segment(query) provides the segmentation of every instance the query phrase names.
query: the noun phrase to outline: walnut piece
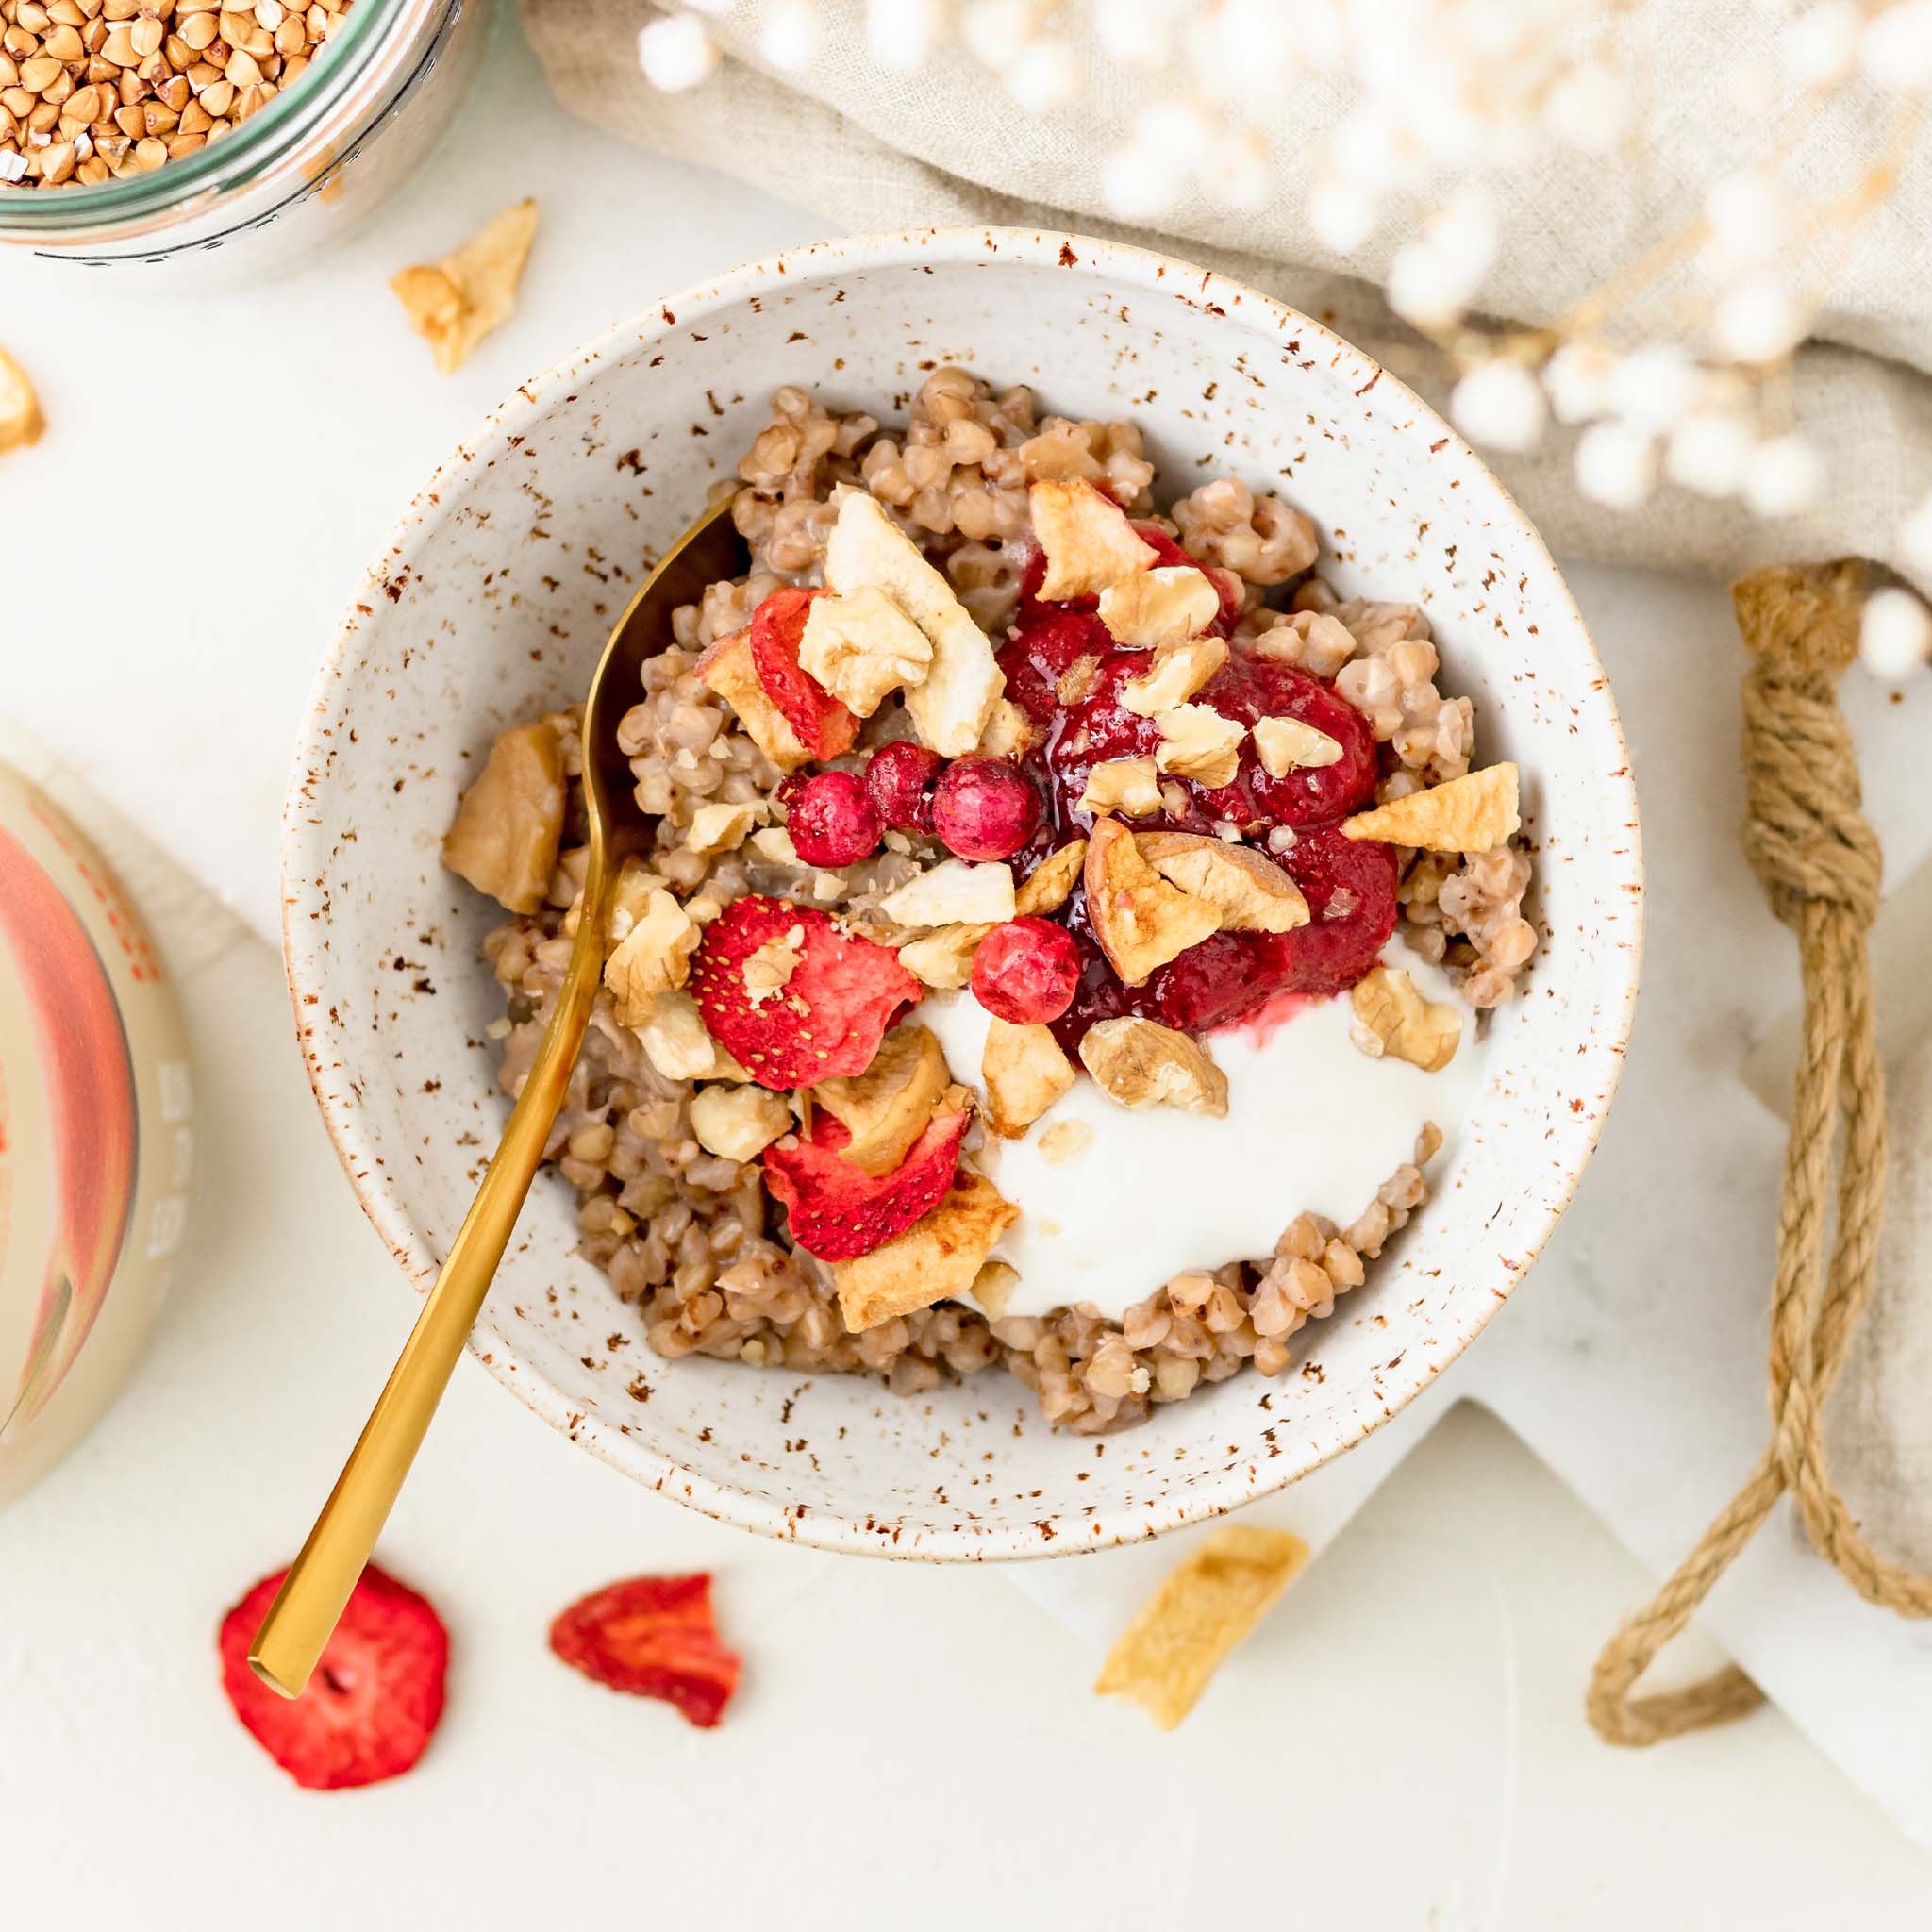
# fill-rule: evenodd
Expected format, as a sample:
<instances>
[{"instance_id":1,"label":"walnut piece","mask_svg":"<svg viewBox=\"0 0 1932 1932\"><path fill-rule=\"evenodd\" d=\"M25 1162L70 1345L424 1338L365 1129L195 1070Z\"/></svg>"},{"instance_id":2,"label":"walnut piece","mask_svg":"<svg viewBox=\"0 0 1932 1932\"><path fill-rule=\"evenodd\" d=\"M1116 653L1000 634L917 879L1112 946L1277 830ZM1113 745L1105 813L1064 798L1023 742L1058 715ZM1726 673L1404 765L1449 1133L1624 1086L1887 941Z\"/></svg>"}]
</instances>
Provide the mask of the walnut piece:
<instances>
[{"instance_id":1,"label":"walnut piece","mask_svg":"<svg viewBox=\"0 0 1932 1932\"><path fill-rule=\"evenodd\" d=\"M776 934L745 957L744 964L737 970L744 984L744 997L753 1007L762 1007L767 1000L774 1000L791 984L791 976L805 962L805 927L794 924Z\"/></svg>"},{"instance_id":2,"label":"walnut piece","mask_svg":"<svg viewBox=\"0 0 1932 1932\"><path fill-rule=\"evenodd\" d=\"M35 443L44 430L44 421L35 389L23 367L4 350L0 350L0 453Z\"/></svg>"},{"instance_id":3,"label":"walnut piece","mask_svg":"<svg viewBox=\"0 0 1932 1932\"><path fill-rule=\"evenodd\" d=\"M791 1108L782 1094L754 1085L722 1086L703 1086L690 1100L689 1114L692 1134L702 1147L712 1154L740 1162L754 1160L765 1148L793 1126Z\"/></svg>"},{"instance_id":4,"label":"walnut piece","mask_svg":"<svg viewBox=\"0 0 1932 1932\"><path fill-rule=\"evenodd\" d=\"M1212 790L1231 783L1238 770L1240 748L1247 729L1239 720L1228 718L1208 706L1183 703L1163 711L1154 720L1164 741L1156 754L1157 770L1194 780Z\"/></svg>"},{"instance_id":5,"label":"walnut piece","mask_svg":"<svg viewBox=\"0 0 1932 1932\"><path fill-rule=\"evenodd\" d=\"M974 752L1005 687L990 641L954 593L949 583L866 491L850 489L839 499L838 516L825 546L824 571L827 586L845 596L869 584L884 591L931 642L931 656L924 678L907 691L906 704L921 743L947 758Z\"/></svg>"},{"instance_id":6,"label":"walnut piece","mask_svg":"<svg viewBox=\"0 0 1932 1932\"><path fill-rule=\"evenodd\" d=\"M1138 852L1166 879L1217 909L1222 929L1285 933L1309 923L1309 909L1301 891L1284 871L1262 853L1214 837L1171 831L1158 831L1136 835Z\"/></svg>"},{"instance_id":7,"label":"walnut piece","mask_svg":"<svg viewBox=\"0 0 1932 1932\"><path fill-rule=\"evenodd\" d=\"M811 755L765 691L755 669L747 628L716 640L698 659L694 674L699 681L727 703L755 744L781 772L789 773L808 762Z\"/></svg>"},{"instance_id":8,"label":"walnut piece","mask_svg":"<svg viewBox=\"0 0 1932 1932\"><path fill-rule=\"evenodd\" d=\"M1000 923L1014 916L1014 890L1010 867L1003 862L977 863L951 858L907 881L879 900L879 910L897 924L911 927L936 927L962 922Z\"/></svg>"},{"instance_id":9,"label":"walnut piece","mask_svg":"<svg viewBox=\"0 0 1932 1932\"><path fill-rule=\"evenodd\" d=\"M1259 762L1270 775L1279 779L1297 768L1322 768L1338 762L1343 755L1342 745L1331 736L1298 720L1284 716L1266 716L1257 720L1251 728Z\"/></svg>"},{"instance_id":10,"label":"walnut piece","mask_svg":"<svg viewBox=\"0 0 1932 1932\"><path fill-rule=\"evenodd\" d=\"M1220 610L1220 597L1215 586L1199 569L1190 566L1164 566L1142 571L1108 586L1099 594L1098 614L1115 642L1124 647L1159 649L1193 639L1213 622Z\"/></svg>"},{"instance_id":11,"label":"walnut piece","mask_svg":"<svg viewBox=\"0 0 1932 1932\"><path fill-rule=\"evenodd\" d=\"M897 947L897 956L905 968L930 988L954 991L969 984L977 945L992 928L993 922L963 922L942 926Z\"/></svg>"},{"instance_id":12,"label":"walnut piece","mask_svg":"<svg viewBox=\"0 0 1932 1932\"><path fill-rule=\"evenodd\" d=\"M864 584L842 595L814 598L809 606L798 654L801 667L858 716L870 717L891 691L922 683L929 674L933 646L924 631L877 585Z\"/></svg>"},{"instance_id":13,"label":"walnut piece","mask_svg":"<svg viewBox=\"0 0 1932 1932\"><path fill-rule=\"evenodd\" d=\"M1501 763L1404 796L1343 821L1344 836L1445 853L1478 854L1500 848L1520 828L1517 767L1512 763Z\"/></svg>"},{"instance_id":14,"label":"walnut piece","mask_svg":"<svg viewBox=\"0 0 1932 1932\"><path fill-rule=\"evenodd\" d=\"M850 1130L850 1142L839 1151L841 1158L868 1174L880 1175L895 1170L924 1131L951 1078L939 1038L924 1025L905 1024L887 1034L865 1074L821 1082L811 1089L813 1101Z\"/></svg>"},{"instance_id":15,"label":"walnut piece","mask_svg":"<svg viewBox=\"0 0 1932 1932\"><path fill-rule=\"evenodd\" d=\"M658 996L681 987L688 976L690 957L703 934L670 891L659 888L652 890L643 913L605 962L604 982L615 998L619 1022L635 1029L648 1023Z\"/></svg>"},{"instance_id":16,"label":"walnut piece","mask_svg":"<svg viewBox=\"0 0 1932 1932\"><path fill-rule=\"evenodd\" d=\"M1406 970L1377 965L1351 989L1352 1020L1351 1036L1356 1045L1370 1058L1393 1057L1427 1072L1435 1072L1447 1065L1458 1048L1462 1027L1461 1014L1453 1004L1427 1001Z\"/></svg>"},{"instance_id":17,"label":"walnut piece","mask_svg":"<svg viewBox=\"0 0 1932 1932\"><path fill-rule=\"evenodd\" d=\"M675 990L658 994L643 1024L636 1029L651 1064L667 1079L748 1081L751 1075L707 1029L696 1003L689 993Z\"/></svg>"},{"instance_id":18,"label":"walnut piece","mask_svg":"<svg viewBox=\"0 0 1932 1932\"><path fill-rule=\"evenodd\" d=\"M1105 816L1091 826L1083 872L1087 908L1095 938L1119 977L1129 986L1141 985L1154 970L1215 932L1222 923L1216 908L1164 879L1139 853L1133 834L1117 820Z\"/></svg>"},{"instance_id":19,"label":"walnut piece","mask_svg":"<svg viewBox=\"0 0 1932 1932\"><path fill-rule=\"evenodd\" d=\"M1109 1097L1131 1111L1170 1105L1190 1113L1219 1118L1227 1114L1227 1080L1202 1044L1187 1035L1137 1015L1099 1022L1083 1036L1078 1052L1085 1067Z\"/></svg>"},{"instance_id":20,"label":"walnut piece","mask_svg":"<svg viewBox=\"0 0 1932 1932\"><path fill-rule=\"evenodd\" d=\"M1011 700L1002 697L994 705L976 746L977 752L983 755L1019 759L1031 748L1035 739L1034 730L1024 711Z\"/></svg>"},{"instance_id":21,"label":"walnut piece","mask_svg":"<svg viewBox=\"0 0 1932 1932\"><path fill-rule=\"evenodd\" d=\"M515 913L533 914L542 907L557 859L564 815L566 776L562 748L557 729L547 719L503 733L491 748L484 769L464 794L441 849L443 865Z\"/></svg>"},{"instance_id":22,"label":"walnut piece","mask_svg":"<svg viewBox=\"0 0 1932 1932\"><path fill-rule=\"evenodd\" d=\"M1065 903L1081 873L1089 841L1077 838L1056 849L1038 864L1015 891L1015 917L1043 915L1058 909Z\"/></svg>"},{"instance_id":23,"label":"walnut piece","mask_svg":"<svg viewBox=\"0 0 1932 1932\"><path fill-rule=\"evenodd\" d=\"M500 212L475 236L439 264L408 267L391 277L391 288L405 307L412 326L429 342L438 372L449 375L461 368L482 339L510 316L538 223L537 203L529 198Z\"/></svg>"},{"instance_id":24,"label":"walnut piece","mask_svg":"<svg viewBox=\"0 0 1932 1932\"><path fill-rule=\"evenodd\" d=\"M991 1020L982 1057L981 1075L988 1098L987 1124L997 1136L1017 1139L1074 1084L1076 1074L1049 1028L1043 1024L1014 1024L995 1016Z\"/></svg>"},{"instance_id":25,"label":"walnut piece","mask_svg":"<svg viewBox=\"0 0 1932 1932\"><path fill-rule=\"evenodd\" d=\"M1162 808L1156 762L1151 757L1100 761L1091 769L1080 802L1080 809L1095 814L1118 811L1133 817L1145 817Z\"/></svg>"},{"instance_id":26,"label":"walnut piece","mask_svg":"<svg viewBox=\"0 0 1932 1932\"><path fill-rule=\"evenodd\" d=\"M696 807L684 841L690 852L704 856L739 847L756 824L763 807L756 802L715 802Z\"/></svg>"},{"instance_id":27,"label":"walnut piece","mask_svg":"<svg viewBox=\"0 0 1932 1932\"><path fill-rule=\"evenodd\" d=\"M1120 701L1124 708L1143 717L1154 717L1185 704L1209 681L1227 660L1228 647L1222 639L1201 637L1159 652L1144 674L1124 682L1120 689Z\"/></svg>"},{"instance_id":28,"label":"walnut piece","mask_svg":"<svg viewBox=\"0 0 1932 1932\"><path fill-rule=\"evenodd\" d=\"M1028 493L1034 531L1046 560L1046 570L1037 595L1045 602L1097 594L1124 579L1152 568L1158 553L1134 531L1121 507L1086 481L1035 481Z\"/></svg>"},{"instance_id":29,"label":"walnut piece","mask_svg":"<svg viewBox=\"0 0 1932 1932\"><path fill-rule=\"evenodd\" d=\"M991 1320L998 1320L1006 1313L1021 1277L1016 1269L1004 1261L988 1261L980 1268L968 1291L971 1297Z\"/></svg>"},{"instance_id":30,"label":"walnut piece","mask_svg":"<svg viewBox=\"0 0 1932 1932\"><path fill-rule=\"evenodd\" d=\"M1019 1212L985 1177L962 1167L941 1203L912 1226L865 1256L835 1264L833 1275L841 1311L848 1330L858 1334L907 1313L969 1293L993 1246Z\"/></svg>"}]
</instances>

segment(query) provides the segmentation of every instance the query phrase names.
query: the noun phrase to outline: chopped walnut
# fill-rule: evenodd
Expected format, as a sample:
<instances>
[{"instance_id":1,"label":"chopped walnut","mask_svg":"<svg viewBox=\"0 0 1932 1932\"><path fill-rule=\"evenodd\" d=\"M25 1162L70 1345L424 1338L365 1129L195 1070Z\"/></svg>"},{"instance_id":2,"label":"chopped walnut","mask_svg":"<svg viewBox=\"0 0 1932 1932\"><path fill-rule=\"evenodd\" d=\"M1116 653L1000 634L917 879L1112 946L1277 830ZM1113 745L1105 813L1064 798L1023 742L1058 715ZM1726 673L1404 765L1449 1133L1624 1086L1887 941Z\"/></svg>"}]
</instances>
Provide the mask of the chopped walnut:
<instances>
[{"instance_id":1,"label":"chopped walnut","mask_svg":"<svg viewBox=\"0 0 1932 1932\"><path fill-rule=\"evenodd\" d=\"M1462 1027L1461 1015L1452 1004L1426 1001L1406 970L1377 965L1351 989L1352 1038L1358 1048L1372 1058L1391 1057L1402 1059L1426 1072L1436 1072L1448 1063L1458 1048Z\"/></svg>"},{"instance_id":2,"label":"chopped walnut","mask_svg":"<svg viewBox=\"0 0 1932 1932\"><path fill-rule=\"evenodd\" d=\"M749 1162L793 1125L791 1109L784 1096L753 1084L704 1086L690 1099L689 1115L692 1135L706 1151L738 1162Z\"/></svg>"},{"instance_id":3,"label":"chopped walnut","mask_svg":"<svg viewBox=\"0 0 1932 1932\"><path fill-rule=\"evenodd\" d=\"M1298 720L1283 716L1268 716L1257 720L1251 728L1258 759L1270 775L1279 779L1297 768L1321 768L1339 762L1343 754L1341 743L1331 736Z\"/></svg>"},{"instance_id":4,"label":"chopped walnut","mask_svg":"<svg viewBox=\"0 0 1932 1932\"><path fill-rule=\"evenodd\" d=\"M1224 1118L1227 1110L1227 1080L1202 1044L1187 1035L1137 1015L1099 1022L1083 1036L1078 1049L1084 1066L1111 1099L1131 1111L1170 1105L1191 1113Z\"/></svg>"},{"instance_id":5,"label":"chopped walnut","mask_svg":"<svg viewBox=\"0 0 1932 1932\"><path fill-rule=\"evenodd\" d=\"M882 915L906 927L939 927L962 923L1000 923L1014 916L1014 889L1010 867L1003 862L979 863L949 858L886 894L878 903Z\"/></svg>"},{"instance_id":6,"label":"chopped walnut","mask_svg":"<svg viewBox=\"0 0 1932 1932\"><path fill-rule=\"evenodd\" d=\"M987 1261L978 1271L968 1291L971 1298L991 1319L998 1319L1007 1312L1021 1278L1016 1269L1003 1261Z\"/></svg>"},{"instance_id":7,"label":"chopped walnut","mask_svg":"<svg viewBox=\"0 0 1932 1932\"><path fill-rule=\"evenodd\" d=\"M1179 643L1159 653L1145 672L1121 685L1119 698L1125 709L1150 718L1188 703L1227 661L1228 645L1220 638L1205 637Z\"/></svg>"},{"instance_id":8,"label":"chopped walnut","mask_svg":"<svg viewBox=\"0 0 1932 1932\"><path fill-rule=\"evenodd\" d=\"M1028 496L1035 531L1046 560L1046 571L1038 593L1043 601L1056 601L1096 594L1131 575L1150 570L1158 554L1133 529L1118 505L1087 483L1048 481L1035 482Z\"/></svg>"},{"instance_id":9,"label":"chopped walnut","mask_svg":"<svg viewBox=\"0 0 1932 1932\"><path fill-rule=\"evenodd\" d=\"M923 983L937 990L956 990L969 984L976 947L997 922L981 921L944 925L897 947L899 961Z\"/></svg>"},{"instance_id":10,"label":"chopped walnut","mask_svg":"<svg viewBox=\"0 0 1932 1932\"><path fill-rule=\"evenodd\" d=\"M1083 874L1088 912L1096 940L1116 973L1128 986L1141 985L1154 970L1211 935L1220 927L1221 915L1213 906L1167 881L1139 854L1133 834L1116 819L1103 816L1091 828Z\"/></svg>"},{"instance_id":11,"label":"chopped walnut","mask_svg":"<svg viewBox=\"0 0 1932 1932\"><path fill-rule=\"evenodd\" d=\"M694 808L684 842L691 851L703 855L733 850L740 846L757 824L763 808L757 801L709 802Z\"/></svg>"},{"instance_id":12,"label":"chopped walnut","mask_svg":"<svg viewBox=\"0 0 1932 1932\"><path fill-rule=\"evenodd\" d=\"M976 747L978 754L1017 759L1030 748L1034 741L1034 731L1024 711L1015 703L1003 697L994 704Z\"/></svg>"},{"instance_id":13,"label":"chopped walnut","mask_svg":"<svg viewBox=\"0 0 1932 1932\"><path fill-rule=\"evenodd\" d=\"M1184 565L1149 568L1109 584L1099 592L1098 615L1116 643L1126 647L1158 649L1185 642L1206 629L1219 614L1220 597L1215 586L1201 570Z\"/></svg>"},{"instance_id":14,"label":"chopped walnut","mask_svg":"<svg viewBox=\"0 0 1932 1932\"><path fill-rule=\"evenodd\" d=\"M493 745L482 773L464 793L441 848L442 864L515 913L533 914L542 906L557 859L564 815L566 776L561 740L548 718L501 734Z\"/></svg>"},{"instance_id":15,"label":"chopped walnut","mask_svg":"<svg viewBox=\"0 0 1932 1932\"><path fill-rule=\"evenodd\" d=\"M1191 779L1212 790L1231 784L1239 768L1240 748L1247 730L1241 721L1226 717L1207 705L1178 704L1161 712L1155 720L1163 741L1154 758L1158 771Z\"/></svg>"},{"instance_id":16,"label":"chopped walnut","mask_svg":"<svg viewBox=\"0 0 1932 1932\"><path fill-rule=\"evenodd\" d=\"M923 630L877 585L862 584L843 594L813 599L808 609L799 650L800 666L858 717L871 717L891 692L924 681L932 661L932 644Z\"/></svg>"},{"instance_id":17,"label":"chopped walnut","mask_svg":"<svg viewBox=\"0 0 1932 1932\"><path fill-rule=\"evenodd\" d=\"M805 957L803 925L794 924L784 933L760 943L742 962L741 975L749 1004L755 1008L777 997L789 984Z\"/></svg>"},{"instance_id":18,"label":"chopped walnut","mask_svg":"<svg viewBox=\"0 0 1932 1932\"><path fill-rule=\"evenodd\" d=\"M683 986L688 975L690 956L701 940L701 930L670 891L661 888L652 891L643 914L606 961L603 980L615 998L620 1023L638 1028L648 1023L658 995Z\"/></svg>"},{"instance_id":19,"label":"chopped walnut","mask_svg":"<svg viewBox=\"0 0 1932 1932\"><path fill-rule=\"evenodd\" d=\"M706 1028L700 1010L690 994L679 989L658 993L638 1031L644 1052L657 1071L667 1079L686 1081L721 1080L748 1081L751 1075Z\"/></svg>"},{"instance_id":20,"label":"chopped walnut","mask_svg":"<svg viewBox=\"0 0 1932 1932\"><path fill-rule=\"evenodd\" d=\"M1131 817L1145 817L1163 808L1156 760L1150 757L1100 761L1091 769L1079 804L1080 810L1094 814L1118 811Z\"/></svg>"},{"instance_id":21,"label":"chopped walnut","mask_svg":"<svg viewBox=\"0 0 1932 1932\"><path fill-rule=\"evenodd\" d=\"M1014 909L1016 917L1045 915L1058 909L1065 903L1081 874L1089 841L1077 838L1056 849L1037 865L1016 891Z\"/></svg>"},{"instance_id":22,"label":"chopped walnut","mask_svg":"<svg viewBox=\"0 0 1932 1932\"><path fill-rule=\"evenodd\" d=\"M1309 909L1300 890L1283 870L1258 851L1212 837L1170 831L1137 834L1136 842L1141 855L1172 883L1216 908L1223 930L1253 930L1279 934L1308 924Z\"/></svg>"}]
</instances>

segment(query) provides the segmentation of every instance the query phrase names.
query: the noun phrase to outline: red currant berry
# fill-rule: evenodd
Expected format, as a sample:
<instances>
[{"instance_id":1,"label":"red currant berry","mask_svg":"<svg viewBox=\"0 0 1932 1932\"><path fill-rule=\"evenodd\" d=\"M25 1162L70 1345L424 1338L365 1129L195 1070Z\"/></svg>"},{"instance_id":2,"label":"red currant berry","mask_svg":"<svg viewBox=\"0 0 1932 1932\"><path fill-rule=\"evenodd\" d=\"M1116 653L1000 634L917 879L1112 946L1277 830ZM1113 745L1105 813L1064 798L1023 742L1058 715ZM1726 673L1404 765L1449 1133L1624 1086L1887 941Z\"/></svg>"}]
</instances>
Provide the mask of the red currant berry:
<instances>
[{"instance_id":1,"label":"red currant berry","mask_svg":"<svg viewBox=\"0 0 1932 1932\"><path fill-rule=\"evenodd\" d=\"M866 791L884 826L929 833L932 827L932 789L943 761L938 754L909 740L891 742L880 747L873 756L865 771Z\"/></svg>"},{"instance_id":2,"label":"red currant berry","mask_svg":"<svg viewBox=\"0 0 1932 1932\"><path fill-rule=\"evenodd\" d=\"M974 998L989 1013L1015 1024L1044 1024L1059 1018L1071 1007L1081 977L1081 964L1075 941L1065 928L1044 918L1026 916L998 925L981 941L975 953L971 983Z\"/></svg>"},{"instance_id":3,"label":"red currant berry","mask_svg":"<svg viewBox=\"0 0 1932 1932\"><path fill-rule=\"evenodd\" d=\"M949 851L967 859L987 861L1006 859L1024 846L1039 824L1042 808L1037 789L1016 765L997 757L974 755L953 761L940 776L933 794L933 831Z\"/></svg>"},{"instance_id":4,"label":"red currant berry","mask_svg":"<svg viewBox=\"0 0 1932 1932\"><path fill-rule=\"evenodd\" d=\"M811 776L791 800L787 828L801 860L815 866L837 867L854 863L870 856L878 847L883 827L861 777L854 773L834 770Z\"/></svg>"}]
</instances>

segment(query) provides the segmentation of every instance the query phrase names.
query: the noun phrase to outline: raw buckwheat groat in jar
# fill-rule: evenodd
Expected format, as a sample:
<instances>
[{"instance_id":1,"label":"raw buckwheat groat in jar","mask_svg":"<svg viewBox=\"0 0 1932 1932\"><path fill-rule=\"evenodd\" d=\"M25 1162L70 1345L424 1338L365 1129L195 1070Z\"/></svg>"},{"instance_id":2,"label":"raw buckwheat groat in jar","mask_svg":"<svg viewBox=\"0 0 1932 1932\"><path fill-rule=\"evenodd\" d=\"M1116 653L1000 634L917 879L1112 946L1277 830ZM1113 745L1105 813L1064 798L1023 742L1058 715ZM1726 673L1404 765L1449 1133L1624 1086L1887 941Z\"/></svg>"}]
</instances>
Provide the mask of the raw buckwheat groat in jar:
<instances>
[{"instance_id":1,"label":"raw buckwheat groat in jar","mask_svg":"<svg viewBox=\"0 0 1932 1932\"><path fill-rule=\"evenodd\" d=\"M1428 1197L1426 1172L1482 1091L1486 1010L1510 999L1535 948L1515 767L1476 763L1474 707L1449 690L1426 618L1411 606L1342 597L1320 575L1314 509L1221 476L1161 507L1136 426L1042 414L1033 396L947 367L926 379L899 431L786 387L741 463L733 513L749 568L682 609L620 731L656 849L619 878L602 994L548 1154L576 1193L584 1245L660 1354L881 1374L902 1394L993 1367L1019 1377L1053 1422L1083 1432L1117 1427L1245 1369L1274 1376ZM562 712L508 732L462 802L444 859L512 914L485 946L505 995L503 1086L519 1091L568 959L582 891L579 717Z\"/></svg>"}]
</instances>

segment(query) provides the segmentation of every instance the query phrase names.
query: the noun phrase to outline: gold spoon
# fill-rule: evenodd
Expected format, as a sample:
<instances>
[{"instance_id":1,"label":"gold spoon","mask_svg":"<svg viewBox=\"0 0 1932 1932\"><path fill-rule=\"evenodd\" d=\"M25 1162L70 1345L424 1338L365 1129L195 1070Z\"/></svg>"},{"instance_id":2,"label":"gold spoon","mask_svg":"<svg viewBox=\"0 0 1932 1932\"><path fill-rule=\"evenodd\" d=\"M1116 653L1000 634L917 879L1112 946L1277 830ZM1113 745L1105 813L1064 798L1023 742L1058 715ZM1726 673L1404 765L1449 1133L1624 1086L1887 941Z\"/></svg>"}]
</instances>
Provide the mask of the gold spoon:
<instances>
[{"instance_id":1,"label":"gold spoon","mask_svg":"<svg viewBox=\"0 0 1932 1932\"><path fill-rule=\"evenodd\" d=\"M248 1660L259 1678L291 1699L301 1693L370 1556L425 1435L505 1251L563 1099L601 980L610 894L624 858L644 849L650 827L634 802L632 774L617 745L617 723L639 696L641 666L669 640L673 608L698 600L708 584L743 570L744 549L728 517L728 495L686 530L647 577L612 631L591 682L583 730L583 795L588 823L588 863L577 927L565 978L553 1005L541 1046L495 1154L396 1364L326 1503L256 1634Z\"/></svg>"}]
</instances>

